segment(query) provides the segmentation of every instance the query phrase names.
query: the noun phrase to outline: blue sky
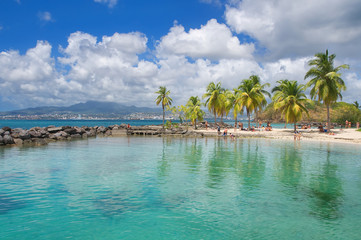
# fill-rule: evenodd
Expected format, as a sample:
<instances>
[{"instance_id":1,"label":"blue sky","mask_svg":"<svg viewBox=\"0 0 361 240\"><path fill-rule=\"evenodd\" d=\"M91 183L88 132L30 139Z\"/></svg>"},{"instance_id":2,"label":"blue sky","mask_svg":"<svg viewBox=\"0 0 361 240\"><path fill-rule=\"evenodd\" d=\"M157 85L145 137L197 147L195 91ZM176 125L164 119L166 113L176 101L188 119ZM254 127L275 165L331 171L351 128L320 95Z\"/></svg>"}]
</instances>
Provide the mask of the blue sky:
<instances>
[{"instance_id":1,"label":"blue sky","mask_svg":"<svg viewBox=\"0 0 361 240\"><path fill-rule=\"evenodd\" d=\"M266 1L260 0L155 0L151 1L137 0L1 0L0 5L0 111L30 107L49 105L63 106L91 100L119 102L128 105L155 107L155 92L159 86L164 85L170 89L175 105L184 104L190 96L202 96L209 82L220 81L225 88L233 88L252 74L258 74L263 82L269 82L273 87L277 80L285 78L305 83L303 77L308 68L307 63L315 53L327 50L336 54L336 64L348 63L352 68L342 73L348 88L343 95L346 102L361 101L358 94L361 90L361 58L358 50L361 46L361 3L356 0L337 1L333 0Z\"/></svg>"}]
</instances>

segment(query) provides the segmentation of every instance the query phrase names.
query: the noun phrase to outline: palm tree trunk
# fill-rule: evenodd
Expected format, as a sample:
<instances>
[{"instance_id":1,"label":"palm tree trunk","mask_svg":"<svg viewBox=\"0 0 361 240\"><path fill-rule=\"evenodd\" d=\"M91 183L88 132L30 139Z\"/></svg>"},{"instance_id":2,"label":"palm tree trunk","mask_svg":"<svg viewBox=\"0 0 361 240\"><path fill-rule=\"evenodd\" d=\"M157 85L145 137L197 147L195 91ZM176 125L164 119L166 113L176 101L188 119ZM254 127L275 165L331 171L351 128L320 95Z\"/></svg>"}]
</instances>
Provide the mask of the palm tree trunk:
<instances>
[{"instance_id":1,"label":"palm tree trunk","mask_svg":"<svg viewBox=\"0 0 361 240\"><path fill-rule=\"evenodd\" d=\"M296 132L296 120L294 123L294 132Z\"/></svg>"},{"instance_id":2,"label":"palm tree trunk","mask_svg":"<svg viewBox=\"0 0 361 240\"><path fill-rule=\"evenodd\" d=\"M215 118L215 126L217 124L216 119L216 113L215 109L213 109Z\"/></svg>"},{"instance_id":3,"label":"palm tree trunk","mask_svg":"<svg viewBox=\"0 0 361 240\"><path fill-rule=\"evenodd\" d=\"M163 129L164 131L164 126L165 116L164 105L162 105L163 113Z\"/></svg>"},{"instance_id":4,"label":"palm tree trunk","mask_svg":"<svg viewBox=\"0 0 361 240\"><path fill-rule=\"evenodd\" d=\"M236 131L238 125L237 124L237 117L236 115L235 122L235 124L234 127Z\"/></svg>"},{"instance_id":5,"label":"palm tree trunk","mask_svg":"<svg viewBox=\"0 0 361 240\"><path fill-rule=\"evenodd\" d=\"M330 133L330 129L331 127L330 124L331 126L330 121L330 108L329 104L326 105L327 109L327 133Z\"/></svg>"},{"instance_id":6,"label":"palm tree trunk","mask_svg":"<svg viewBox=\"0 0 361 240\"><path fill-rule=\"evenodd\" d=\"M247 110L248 122L248 131L250 131L250 114Z\"/></svg>"}]
</instances>

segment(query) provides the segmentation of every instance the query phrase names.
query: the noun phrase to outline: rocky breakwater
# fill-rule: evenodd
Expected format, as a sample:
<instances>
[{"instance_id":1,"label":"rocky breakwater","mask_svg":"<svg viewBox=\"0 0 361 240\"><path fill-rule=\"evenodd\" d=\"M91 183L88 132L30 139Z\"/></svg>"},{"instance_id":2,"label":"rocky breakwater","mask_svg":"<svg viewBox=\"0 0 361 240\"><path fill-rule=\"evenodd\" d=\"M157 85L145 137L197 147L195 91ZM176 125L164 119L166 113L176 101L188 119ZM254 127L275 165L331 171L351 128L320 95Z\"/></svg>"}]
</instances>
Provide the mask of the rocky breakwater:
<instances>
[{"instance_id":1,"label":"rocky breakwater","mask_svg":"<svg viewBox=\"0 0 361 240\"><path fill-rule=\"evenodd\" d=\"M27 129L4 127L0 129L0 146L5 145L45 145L50 142L55 141L63 140L82 139L90 137L94 137L98 135L111 135L111 127L78 127L64 126L60 127L50 126L48 127L35 127L28 130Z\"/></svg>"}]
</instances>

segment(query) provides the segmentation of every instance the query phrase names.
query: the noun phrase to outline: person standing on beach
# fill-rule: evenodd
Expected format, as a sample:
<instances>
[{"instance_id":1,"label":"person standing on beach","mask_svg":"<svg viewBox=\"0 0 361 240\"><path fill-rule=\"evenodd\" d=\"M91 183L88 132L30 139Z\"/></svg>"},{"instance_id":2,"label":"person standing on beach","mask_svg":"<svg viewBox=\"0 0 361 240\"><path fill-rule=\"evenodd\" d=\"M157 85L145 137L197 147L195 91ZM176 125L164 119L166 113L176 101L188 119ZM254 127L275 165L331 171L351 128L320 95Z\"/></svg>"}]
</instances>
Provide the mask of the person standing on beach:
<instances>
[{"instance_id":1,"label":"person standing on beach","mask_svg":"<svg viewBox=\"0 0 361 240\"><path fill-rule=\"evenodd\" d=\"M345 123L345 128L349 128L348 127L349 123L348 125L348 120L346 120Z\"/></svg>"},{"instance_id":2,"label":"person standing on beach","mask_svg":"<svg viewBox=\"0 0 361 240\"><path fill-rule=\"evenodd\" d=\"M359 128L359 122L357 122L356 125L357 131Z\"/></svg>"},{"instance_id":3,"label":"person standing on beach","mask_svg":"<svg viewBox=\"0 0 361 240\"><path fill-rule=\"evenodd\" d=\"M206 130L208 130L208 121L206 121L205 124Z\"/></svg>"},{"instance_id":4,"label":"person standing on beach","mask_svg":"<svg viewBox=\"0 0 361 240\"><path fill-rule=\"evenodd\" d=\"M219 136L221 134L220 130L220 126L218 124L217 127L217 131Z\"/></svg>"}]
</instances>

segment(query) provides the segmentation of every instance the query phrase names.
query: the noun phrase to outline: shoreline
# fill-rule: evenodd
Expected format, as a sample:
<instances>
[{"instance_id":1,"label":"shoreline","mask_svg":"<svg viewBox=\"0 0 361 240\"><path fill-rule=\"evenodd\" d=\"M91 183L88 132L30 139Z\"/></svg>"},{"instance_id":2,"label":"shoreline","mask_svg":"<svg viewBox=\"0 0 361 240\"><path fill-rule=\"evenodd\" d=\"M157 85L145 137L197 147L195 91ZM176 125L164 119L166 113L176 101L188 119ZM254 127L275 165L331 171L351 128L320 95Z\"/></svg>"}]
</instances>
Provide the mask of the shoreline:
<instances>
[{"instance_id":1,"label":"shoreline","mask_svg":"<svg viewBox=\"0 0 361 240\"><path fill-rule=\"evenodd\" d=\"M223 135L224 128L220 129L222 134L218 135L217 129L206 128L193 129L193 127L186 127L182 126L177 128L165 129L158 125L138 126L129 127L124 124L119 125L114 125L106 127L102 126L92 127L73 127L67 126L57 127L51 126L42 128L36 127L26 130L18 128L12 129L8 127L4 127L0 129L0 147L7 146L34 146L45 145L51 142L62 141L69 141L79 139L86 139L90 137L114 137L138 135L139 136L150 136L165 137L169 136L190 137L213 137L226 138ZM265 131L261 129L255 129L255 131L248 131L231 128L227 128L228 131L227 138L231 138L231 134L236 138L255 138L276 139L298 141L307 141L324 142L361 144L361 133L354 128L348 129L333 129L332 134L322 133L317 129L297 129L300 133L300 139L295 139L295 135L292 129L281 129L275 128L270 131Z\"/></svg>"}]
</instances>

